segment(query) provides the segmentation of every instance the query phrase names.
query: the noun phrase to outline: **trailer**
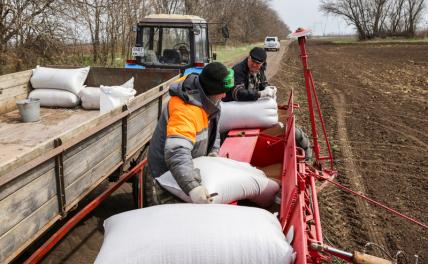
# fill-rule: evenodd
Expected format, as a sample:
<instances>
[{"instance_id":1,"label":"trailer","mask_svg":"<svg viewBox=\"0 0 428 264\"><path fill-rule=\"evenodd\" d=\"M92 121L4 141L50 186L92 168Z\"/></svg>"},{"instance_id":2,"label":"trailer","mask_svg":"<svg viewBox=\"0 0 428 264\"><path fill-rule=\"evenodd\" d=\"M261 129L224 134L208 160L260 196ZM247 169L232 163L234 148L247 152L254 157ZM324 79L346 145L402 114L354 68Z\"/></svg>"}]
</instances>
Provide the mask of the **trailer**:
<instances>
[{"instance_id":1,"label":"trailer","mask_svg":"<svg viewBox=\"0 0 428 264\"><path fill-rule=\"evenodd\" d=\"M89 111L78 108L71 109L59 108L41 108L40 115L42 120L32 123L22 123L15 103L17 99L27 98L31 85L29 81L32 75L31 70L0 76L0 232L0 263L9 263L55 223L66 216L90 192L109 177L122 174L134 164L148 143L155 128L162 108L169 96L167 92L169 84L179 77L177 69L128 69L92 67L85 82L86 86L118 85L134 77L134 84L137 94L128 104L103 114L96 110Z\"/></svg>"}]
</instances>

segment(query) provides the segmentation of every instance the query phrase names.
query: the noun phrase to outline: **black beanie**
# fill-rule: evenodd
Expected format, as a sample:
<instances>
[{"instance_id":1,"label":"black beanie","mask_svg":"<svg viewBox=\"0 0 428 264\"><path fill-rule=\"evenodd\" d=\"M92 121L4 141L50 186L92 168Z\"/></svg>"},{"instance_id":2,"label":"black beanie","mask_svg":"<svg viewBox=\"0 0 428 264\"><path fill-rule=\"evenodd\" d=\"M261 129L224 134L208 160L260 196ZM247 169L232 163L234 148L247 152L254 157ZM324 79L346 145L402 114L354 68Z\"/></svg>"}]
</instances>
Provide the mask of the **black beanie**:
<instances>
[{"instance_id":1,"label":"black beanie","mask_svg":"<svg viewBox=\"0 0 428 264\"><path fill-rule=\"evenodd\" d=\"M260 47L255 47L250 51L250 55L252 59L260 63L264 63L266 61L267 55L266 51L262 48Z\"/></svg>"},{"instance_id":2,"label":"black beanie","mask_svg":"<svg viewBox=\"0 0 428 264\"><path fill-rule=\"evenodd\" d=\"M221 63L217 62L213 62L205 66L199 76L199 80L202 87L206 95L214 95L224 93L231 89L226 87L225 86L224 80L229 73L227 68Z\"/></svg>"}]
</instances>

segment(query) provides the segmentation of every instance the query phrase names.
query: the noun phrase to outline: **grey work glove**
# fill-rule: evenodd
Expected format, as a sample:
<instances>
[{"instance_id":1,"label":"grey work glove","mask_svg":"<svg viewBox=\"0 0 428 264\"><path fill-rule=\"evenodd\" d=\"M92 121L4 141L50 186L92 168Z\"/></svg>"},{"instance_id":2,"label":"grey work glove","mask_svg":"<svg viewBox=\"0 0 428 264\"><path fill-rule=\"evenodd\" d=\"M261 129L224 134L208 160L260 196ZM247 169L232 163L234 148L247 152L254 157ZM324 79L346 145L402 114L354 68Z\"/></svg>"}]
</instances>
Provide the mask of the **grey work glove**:
<instances>
[{"instance_id":1,"label":"grey work glove","mask_svg":"<svg viewBox=\"0 0 428 264\"><path fill-rule=\"evenodd\" d=\"M259 94L260 98L274 98L275 100L276 96L277 88L274 86L266 86L264 90L260 91L259 90Z\"/></svg>"},{"instance_id":2,"label":"grey work glove","mask_svg":"<svg viewBox=\"0 0 428 264\"><path fill-rule=\"evenodd\" d=\"M216 151L211 151L210 154L209 152L207 156L212 157L218 157L218 152Z\"/></svg>"},{"instance_id":3,"label":"grey work glove","mask_svg":"<svg viewBox=\"0 0 428 264\"><path fill-rule=\"evenodd\" d=\"M205 204L212 203L213 200L210 196L207 189L204 186L200 185L200 186L193 188L189 193L192 203L199 204Z\"/></svg>"}]
</instances>

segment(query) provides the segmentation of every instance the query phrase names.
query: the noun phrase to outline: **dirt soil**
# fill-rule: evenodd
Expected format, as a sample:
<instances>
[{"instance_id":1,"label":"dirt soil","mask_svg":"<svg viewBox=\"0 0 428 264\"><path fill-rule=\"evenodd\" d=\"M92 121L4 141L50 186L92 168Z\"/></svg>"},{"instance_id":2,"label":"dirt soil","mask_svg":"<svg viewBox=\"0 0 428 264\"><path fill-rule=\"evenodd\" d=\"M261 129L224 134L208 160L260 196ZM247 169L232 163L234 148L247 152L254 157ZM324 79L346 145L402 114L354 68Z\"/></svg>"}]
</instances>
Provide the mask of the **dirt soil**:
<instances>
[{"instance_id":1,"label":"dirt soil","mask_svg":"<svg viewBox=\"0 0 428 264\"><path fill-rule=\"evenodd\" d=\"M339 173L337 181L424 223L428 224L428 70L428 45L396 44L357 44L339 45L313 41L309 41L307 48L309 55L309 63L312 70L329 136L334 152L335 166ZM419 255L419 263L428 263L428 230L414 224L341 191L330 185L321 192L319 196L324 240L331 245L349 251L365 249L366 243L371 242L379 246L368 246L366 252L384 257L396 255L399 250L405 252L398 257L399 263L416 263L414 255ZM279 70L271 82L281 88L279 93L280 101L286 102L288 91L293 88L301 108L297 114L297 123L308 131L309 126L302 68L297 44L293 43L281 63Z\"/></svg>"}]
</instances>

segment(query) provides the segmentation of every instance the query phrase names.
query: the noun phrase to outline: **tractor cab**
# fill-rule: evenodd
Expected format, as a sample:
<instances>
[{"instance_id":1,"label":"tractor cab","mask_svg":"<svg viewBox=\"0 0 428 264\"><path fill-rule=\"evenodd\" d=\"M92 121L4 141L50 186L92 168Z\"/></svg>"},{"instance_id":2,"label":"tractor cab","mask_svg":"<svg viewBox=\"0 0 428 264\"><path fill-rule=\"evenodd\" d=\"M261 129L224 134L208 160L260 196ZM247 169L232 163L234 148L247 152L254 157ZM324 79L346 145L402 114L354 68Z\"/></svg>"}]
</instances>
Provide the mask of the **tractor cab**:
<instances>
[{"instance_id":1,"label":"tractor cab","mask_svg":"<svg viewBox=\"0 0 428 264\"><path fill-rule=\"evenodd\" d=\"M197 16L169 14L148 15L139 22L136 28L136 45L132 50L132 55L135 59L129 61L124 68L156 68L179 69L182 73L199 72L206 64L210 62L210 57L208 35L208 24L205 20Z\"/></svg>"}]
</instances>

